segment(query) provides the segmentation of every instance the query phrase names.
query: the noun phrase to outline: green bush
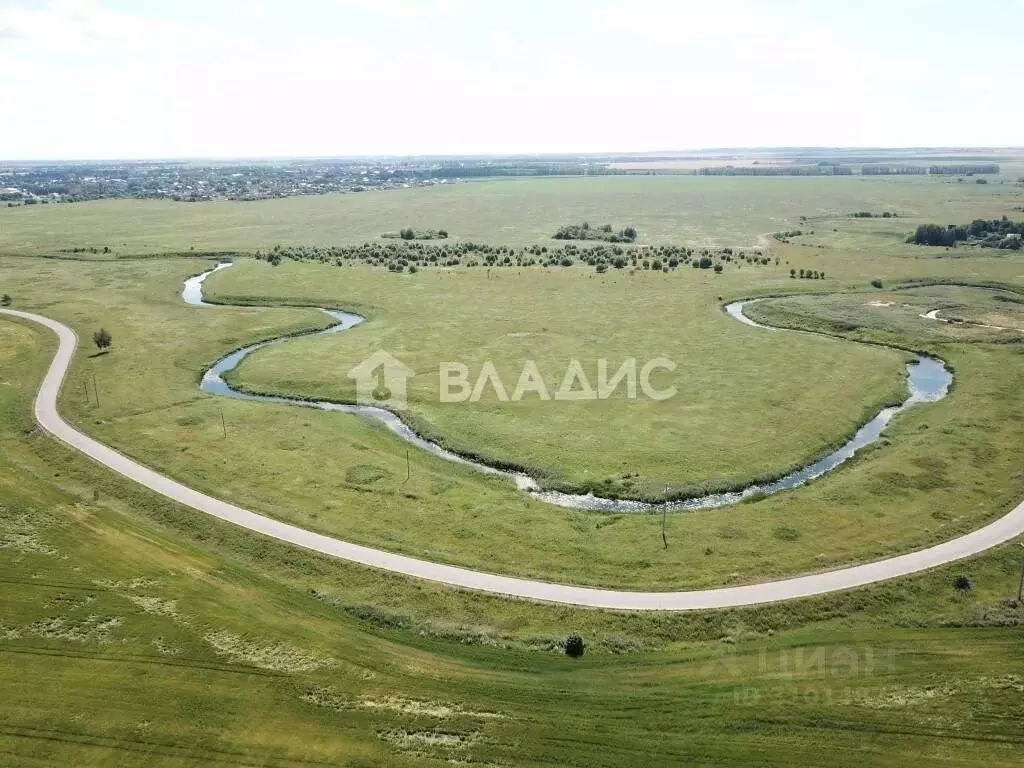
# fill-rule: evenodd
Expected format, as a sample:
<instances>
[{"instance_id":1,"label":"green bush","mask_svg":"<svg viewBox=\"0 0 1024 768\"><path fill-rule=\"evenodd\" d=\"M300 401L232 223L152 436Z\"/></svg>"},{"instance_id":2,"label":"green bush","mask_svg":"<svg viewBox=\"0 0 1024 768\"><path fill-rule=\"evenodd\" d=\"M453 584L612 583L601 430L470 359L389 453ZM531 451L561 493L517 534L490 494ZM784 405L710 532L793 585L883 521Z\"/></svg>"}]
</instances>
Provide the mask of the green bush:
<instances>
[{"instance_id":1,"label":"green bush","mask_svg":"<svg viewBox=\"0 0 1024 768\"><path fill-rule=\"evenodd\" d=\"M585 652L585 644L581 636L578 633L574 632L569 634L565 641L564 647L566 655L574 658L578 658L583 656Z\"/></svg>"}]
</instances>

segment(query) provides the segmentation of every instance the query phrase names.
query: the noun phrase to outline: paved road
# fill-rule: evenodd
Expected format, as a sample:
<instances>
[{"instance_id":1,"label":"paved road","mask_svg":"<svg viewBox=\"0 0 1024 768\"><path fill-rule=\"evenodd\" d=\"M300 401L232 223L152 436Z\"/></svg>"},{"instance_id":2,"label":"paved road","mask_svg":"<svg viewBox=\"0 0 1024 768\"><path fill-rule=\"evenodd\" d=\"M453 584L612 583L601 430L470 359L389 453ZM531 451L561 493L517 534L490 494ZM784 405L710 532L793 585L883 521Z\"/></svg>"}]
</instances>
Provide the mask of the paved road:
<instances>
[{"instance_id":1,"label":"paved road","mask_svg":"<svg viewBox=\"0 0 1024 768\"><path fill-rule=\"evenodd\" d=\"M66 423L57 412L57 397L78 341L71 328L44 316L0 308L0 312L45 326L59 335L59 348L42 383L35 404L35 417L42 428L66 444L116 472L164 496L199 511L282 541L355 563L462 588L539 601L612 609L682 611L752 605L835 592L914 573L974 555L1024 533L1024 502L998 520L974 532L927 549L863 565L794 578L743 586L684 592L629 592L563 585L496 575L417 559L369 548L315 533L258 514L196 491L148 468L85 435Z\"/></svg>"}]
</instances>

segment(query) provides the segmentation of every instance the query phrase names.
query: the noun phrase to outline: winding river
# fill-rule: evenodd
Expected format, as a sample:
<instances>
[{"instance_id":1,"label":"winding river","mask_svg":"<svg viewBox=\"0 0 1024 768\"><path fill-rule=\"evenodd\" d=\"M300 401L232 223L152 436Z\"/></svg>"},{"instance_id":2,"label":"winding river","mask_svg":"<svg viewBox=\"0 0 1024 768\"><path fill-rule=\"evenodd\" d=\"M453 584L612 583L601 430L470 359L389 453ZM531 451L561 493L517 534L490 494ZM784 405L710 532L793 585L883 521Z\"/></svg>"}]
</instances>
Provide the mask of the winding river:
<instances>
[{"instance_id":1,"label":"winding river","mask_svg":"<svg viewBox=\"0 0 1024 768\"><path fill-rule=\"evenodd\" d=\"M752 485L740 491L714 494L678 501L656 503L604 498L588 494L573 494L541 489L532 478L524 474L503 470L470 460L419 436L394 413L380 407L252 394L240 391L230 386L222 377L237 367L245 357L264 347L284 343L297 336L286 336L245 346L223 357L204 373L200 385L203 392L240 399L313 408L321 410L358 414L380 422L401 439L447 460L471 467L478 471L511 479L518 488L540 501L559 506L615 513L698 510L728 506L752 497L762 497L798 487L835 469L864 447L877 441L886 427L896 415L917 404L936 401L945 397L952 382L952 375L940 359L922 355L907 365L908 396L901 405L884 408L839 448L820 459L771 482ZM203 301L203 283L209 275L229 267L232 263L219 263L212 269L186 280L181 294L184 301L192 306L215 307L223 305ZM365 321L363 316L338 310L320 309L338 322L329 327L303 335L331 334L346 331ZM784 330L757 323L744 314L744 306L752 302L737 301L725 306L725 311L739 322L768 331Z\"/></svg>"}]
</instances>

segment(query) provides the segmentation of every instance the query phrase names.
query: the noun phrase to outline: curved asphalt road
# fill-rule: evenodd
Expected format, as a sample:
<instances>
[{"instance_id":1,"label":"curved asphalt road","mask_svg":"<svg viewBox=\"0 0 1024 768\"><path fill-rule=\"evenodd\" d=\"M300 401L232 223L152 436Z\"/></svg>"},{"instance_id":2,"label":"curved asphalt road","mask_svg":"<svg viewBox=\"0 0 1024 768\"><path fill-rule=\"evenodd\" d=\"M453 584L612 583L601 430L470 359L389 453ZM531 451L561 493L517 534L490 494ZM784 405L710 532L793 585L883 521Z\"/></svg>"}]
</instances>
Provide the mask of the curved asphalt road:
<instances>
[{"instance_id":1,"label":"curved asphalt road","mask_svg":"<svg viewBox=\"0 0 1024 768\"><path fill-rule=\"evenodd\" d=\"M752 585L684 592L630 592L556 584L484 573L381 551L321 535L264 516L201 493L144 466L76 430L62 419L57 410L58 394L78 341L73 329L47 317L15 310L0 309L0 313L37 323L57 333L60 345L36 397L34 412L39 425L56 438L116 472L176 502L275 539L355 563L462 588L539 601L609 609L683 611L753 605L839 591L915 573L974 555L1024 533L1024 501L1003 517L974 532L927 549L863 565L827 572Z\"/></svg>"}]
</instances>

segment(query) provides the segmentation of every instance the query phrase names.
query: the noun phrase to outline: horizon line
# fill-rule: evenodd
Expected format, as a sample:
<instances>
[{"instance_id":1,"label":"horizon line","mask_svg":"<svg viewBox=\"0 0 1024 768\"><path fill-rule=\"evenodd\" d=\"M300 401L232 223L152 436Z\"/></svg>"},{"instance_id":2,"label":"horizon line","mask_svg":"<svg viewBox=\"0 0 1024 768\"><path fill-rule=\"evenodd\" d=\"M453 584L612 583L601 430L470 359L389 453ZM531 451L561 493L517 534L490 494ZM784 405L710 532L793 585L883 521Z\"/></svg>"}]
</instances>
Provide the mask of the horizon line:
<instances>
[{"instance_id":1,"label":"horizon line","mask_svg":"<svg viewBox=\"0 0 1024 768\"><path fill-rule=\"evenodd\" d=\"M940 151L952 152L973 151L1024 151L1024 145L956 145L767 145L628 151L575 152L569 151L521 152L416 153L305 154L139 156L77 157L40 157L16 159L0 159L0 165L59 163L74 164L101 163L117 163L231 162L244 161L256 162L336 160L419 160L486 159L602 158L617 157L684 158L691 155L701 156L719 154L790 152L855 151Z\"/></svg>"}]
</instances>

